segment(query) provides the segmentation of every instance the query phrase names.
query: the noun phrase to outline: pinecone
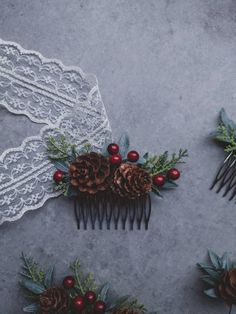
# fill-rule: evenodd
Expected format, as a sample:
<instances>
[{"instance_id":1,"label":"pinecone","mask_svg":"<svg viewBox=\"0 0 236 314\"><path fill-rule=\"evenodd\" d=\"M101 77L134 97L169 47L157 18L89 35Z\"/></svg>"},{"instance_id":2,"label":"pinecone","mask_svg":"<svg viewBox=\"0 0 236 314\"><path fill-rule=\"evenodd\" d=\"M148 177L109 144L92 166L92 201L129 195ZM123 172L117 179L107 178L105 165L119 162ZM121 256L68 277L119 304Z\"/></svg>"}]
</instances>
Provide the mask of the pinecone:
<instances>
[{"instance_id":1,"label":"pinecone","mask_svg":"<svg viewBox=\"0 0 236 314\"><path fill-rule=\"evenodd\" d=\"M236 270L235 268L225 272L222 276L220 284L218 286L218 291L221 298L227 303L231 305L234 304L236 304Z\"/></svg>"},{"instance_id":2,"label":"pinecone","mask_svg":"<svg viewBox=\"0 0 236 314\"><path fill-rule=\"evenodd\" d=\"M51 288L50 288L40 295L39 299L39 303L40 309L42 314L67 314L68 312L68 296L66 292L63 288L59 287L53 287Z\"/></svg>"},{"instance_id":3,"label":"pinecone","mask_svg":"<svg viewBox=\"0 0 236 314\"><path fill-rule=\"evenodd\" d=\"M112 188L115 194L117 194L122 197L127 197L133 199L145 194L151 191L152 184L152 180L150 175L144 170L139 167L139 166L127 163L123 163L115 170L113 181Z\"/></svg>"},{"instance_id":4,"label":"pinecone","mask_svg":"<svg viewBox=\"0 0 236 314\"><path fill-rule=\"evenodd\" d=\"M109 187L110 171L110 164L108 159L99 153L91 152L77 157L76 161L71 164L69 170L71 177L71 185L77 188L81 192L87 192L91 194L95 194L99 191L105 191Z\"/></svg>"}]
</instances>

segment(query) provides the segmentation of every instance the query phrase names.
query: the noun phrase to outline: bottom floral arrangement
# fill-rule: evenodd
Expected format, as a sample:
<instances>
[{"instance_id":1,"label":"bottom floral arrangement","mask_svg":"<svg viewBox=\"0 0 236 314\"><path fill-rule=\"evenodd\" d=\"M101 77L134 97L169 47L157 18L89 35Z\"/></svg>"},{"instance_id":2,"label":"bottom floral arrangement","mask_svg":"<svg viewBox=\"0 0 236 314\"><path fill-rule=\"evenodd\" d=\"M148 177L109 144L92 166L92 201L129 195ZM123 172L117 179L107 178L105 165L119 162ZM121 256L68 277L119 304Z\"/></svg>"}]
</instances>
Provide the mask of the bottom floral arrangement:
<instances>
[{"instance_id":1,"label":"bottom floral arrangement","mask_svg":"<svg viewBox=\"0 0 236 314\"><path fill-rule=\"evenodd\" d=\"M74 314L78 313L85 314L101 314L105 313L116 314L138 314L147 313L146 308L135 299L129 296L125 296L118 298L111 297L110 289L110 285L107 283L101 287L97 287L92 274L84 275L81 269L81 265L79 259L75 260L70 267L71 274L64 278L61 283L58 284L54 283L54 267L50 267L46 270L38 266L34 259L23 254L22 255L22 260L23 262L21 276L22 276L21 285L25 292L25 297L32 303L23 308L23 311L28 313L47 314ZM151 312L154 314L157 312Z\"/></svg>"}]
</instances>

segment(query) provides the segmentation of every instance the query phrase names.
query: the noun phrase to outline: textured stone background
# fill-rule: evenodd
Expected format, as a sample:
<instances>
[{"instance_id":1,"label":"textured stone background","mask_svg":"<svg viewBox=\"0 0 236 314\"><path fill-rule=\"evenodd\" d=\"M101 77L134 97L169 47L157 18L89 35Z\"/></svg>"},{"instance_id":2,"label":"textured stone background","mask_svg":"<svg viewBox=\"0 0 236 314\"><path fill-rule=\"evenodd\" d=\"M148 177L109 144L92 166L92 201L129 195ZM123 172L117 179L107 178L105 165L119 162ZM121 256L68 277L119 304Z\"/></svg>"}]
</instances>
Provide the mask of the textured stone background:
<instances>
[{"instance_id":1,"label":"textured stone background","mask_svg":"<svg viewBox=\"0 0 236 314\"><path fill-rule=\"evenodd\" d=\"M25 48L40 51L43 55L60 59L67 65L80 65L84 71L96 74L115 136L125 129L129 132L134 148L144 151L176 150L181 146L189 149L190 155L178 189L172 192L166 192L164 200L155 201L149 232L118 232L97 231L78 232L75 227L73 213L67 201L62 199L51 200L40 210L28 213L19 221L0 226L0 314L20 314L25 303L17 283L21 251L30 252L43 263L57 263L58 279L66 272L66 264L77 256L81 257L85 269L94 271L99 282L110 281L119 293L136 295L151 310L157 310L159 314L167 313L174 314L227 313L227 308L220 303L209 300L202 295L202 286L195 263L205 259L207 247L221 253L228 251L236 258L235 240L236 226L236 206L208 190L219 163L224 155L221 149L206 137L214 127L219 109L223 105L236 120L235 104L236 100L235 78L236 50L236 2L232 0L149 0L128 1L56 0L0 0L0 38L18 42ZM17 119L2 108L0 114L0 150L19 145L26 136L38 133L39 128L23 117Z\"/></svg>"}]
</instances>

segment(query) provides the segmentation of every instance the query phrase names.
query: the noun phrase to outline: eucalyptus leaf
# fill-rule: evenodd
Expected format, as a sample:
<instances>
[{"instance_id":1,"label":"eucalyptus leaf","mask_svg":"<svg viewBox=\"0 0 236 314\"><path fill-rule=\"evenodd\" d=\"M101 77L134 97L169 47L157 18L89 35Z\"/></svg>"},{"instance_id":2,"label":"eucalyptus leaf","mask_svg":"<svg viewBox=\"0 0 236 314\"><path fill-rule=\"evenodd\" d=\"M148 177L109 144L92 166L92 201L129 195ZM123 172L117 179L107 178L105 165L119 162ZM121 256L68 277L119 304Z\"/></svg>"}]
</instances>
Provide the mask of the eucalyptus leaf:
<instances>
[{"instance_id":1,"label":"eucalyptus leaf","mask_svg":"<svg viewBox=\"0 0 236 314\"><path fill-rule=\"evenodd\" d=\"M156 187L152 186L152 191L157 197L162 198L163 198L162 194L160 192Z\"/></svg>"},{"instance_id":2,"label":"eucalyptus leaf","mask_svg":"<svg viewBox=\"0 0 236 314\"><path fill-rule=\"evenodd\" d=\"M210 259L212 263L215 268L221 268L221 264L219 256L217 254L210 250L208 250L208 254Z\"/></svg>"},{"instance_id":3,"label":"eucalyptus leaf","mask_svg":"<svg viewBox=\"0 0 236 314\"><path fill-rule=\"evenodd\" d=\"M120 138L118 142L120 155L123 157L125 157L128 151L130 143L129 138L127 133L123 133Z\"/></svg>"},{"instance_id":4,"label":"eucalyptus leaf","mask_svg":"<svg viewBox=\"0 0 236 314\"><path fill-rule=\"evenodd\" d=\"M53 165L54 163L55 168L65 173L67 173L69 169L69 166L66 162L62 161L53 160Z\"/></svg>"},{"instance_id":5,"label":"eucalyptus leaf","mask_svg":"<svg viewBox=\"0 0 236 314\"><path fill-rule=\"evenodd\" d=\"M228 130L229 131L233 129L236 129L236 124L232 121L234 120L229 119L228 115L227 115L225 110L223 107L220 111L220 120L225 126Z\"/></svg>"},{"instance_id":6,"label":"eucalyptus leaf","mask_svg":"<svg viewBox=\"0 0 236 314\"><path fill-rule=\"evenodd\" d=\"M44 281L44 285L48 288L51 286L52 286L53 281L54 267L55 266L51 266L46 272Z\"/></svg>"},{"instance_id":7,"label":"eucalyptus leaf","mask_svg":"<svg viewBox=\"0 0 236 314\"><path fill-rule=\"evenodd\" d=\"M168 182L167 180L162 188L167 189L174 189L179 186L174 182L169 180Z\"/></svg>"},{"instance_id":8,"label":"eucalyptus leaf","mask_svg":"<svg viewBox=\"0 0 236 314\"><path fill-rule=\"evenodd\" d=\"M108 306L107 311L113 310L120 307L122 305L131 297L128 295L126 296L124 296L118 299L113 302Z\"/></svg>"},{"instance_id":9,"label":"eucalyptus leaf","mask_svg":"<svg viewBox=\"0 0 236 314\"><path fill-rule=\"evenodd\" d=\"M212 298L218 298L218 297L216 293L215 289L211 288L211 289L204 290L204 293L208 296Z\"/></svg>"},{"instance_id":10,"label":"eucalyptus leaf","mask_svg":"<svg viewBox=\"0 0 236 314\"><path fill-rule=\"evenodd\" d=\"M35 282L29 279L25 279L21 281L22 286L37 295L42 293L46 290L44 286L42 284L38 283Z\"/></svg>"},{"instance_id":11,"label":"eucalyptus leaf","mask_svg":"<svg viewBox=\"0 0 236 314\"><path fill-rule=\"evenodd\" d=\"M228 253L224 253L222 257L221 258L222 268L228 270L232 268L232 264L228 255Z\"/></svg>"},{"instance_id":12,"label":"eucalyptus leaf","mask_svg":"<svg viewBox=\"0 0 236 314\"><path fill-rule=\"evenodd\" d=\"M210 276L203 276L202 279L204 282L213 287L215 287L216 283Z\"/></svg>"},{"instance_id":13,"label":"eucalyptus leaf","mask_svg":"<svg viewBox=\"0 0 236 314\"><path fill-rule=\"evenodd\" d=\"M36 303L32 303L34 304L31 304L23 308L23 311L29 313L36 313L38 310L38 304Z\"/></svg>"},{"instance_id":14,"label":"eucalyptus leaf","mask_svg":"<svg viewBox=\"0 0 236 314\"><path fill-rule=\"evenodd\" d=\"M108 292L110 288L110 284L108 283L107 283L103 285L99 294L99 299L102 301L106 301L107 295Z\"/></svg>"}]
</instances>

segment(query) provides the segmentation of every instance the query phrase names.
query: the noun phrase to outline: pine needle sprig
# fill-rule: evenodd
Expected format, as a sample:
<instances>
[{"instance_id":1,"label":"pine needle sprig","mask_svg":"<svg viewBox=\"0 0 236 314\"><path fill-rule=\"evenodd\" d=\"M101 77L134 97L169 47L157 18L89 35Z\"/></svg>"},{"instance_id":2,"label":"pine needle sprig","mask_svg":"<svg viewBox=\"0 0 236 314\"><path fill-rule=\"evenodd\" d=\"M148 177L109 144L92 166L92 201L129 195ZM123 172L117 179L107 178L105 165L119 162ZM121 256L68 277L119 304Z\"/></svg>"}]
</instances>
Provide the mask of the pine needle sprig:
<instances>
[{"instance_id":1,"label":"pine needle sprig","mask_svg":"<svg viewBox=\"0 0 236 314\"><path fill-rule=\"evenodd\" d=\"M74 274L75 280L76 281L75 288L77 291L83 295L84 295L86 291L90 290L95 291L96 289L96 287L93 276L90 272L85 278L81 270L81 265L79 259L77 259L73 262L75 263L72 263L71 268Z\"/></svg>"},{"instance_id":2,"label":"pine needle sprig","mask_svg":"<svg viewBox=\"0 0 236 314\"><path fill-rule=\"evenodd\" d=\"M179 154L173 153L170 159L169 158L169 154L167 151L162 154L158 156L158 155L149 156L148 152L142 157L146 160L145 161L141 166L152 175L160 174L164 174L169 170L179 163L185 163L182 159L188 156L188 154L187 150L180 149L178 153Z\"/></svg>"},{"instance_id":3,"label":"pine needle sprig","mask_svg":"<svg viewBox=\"0 0 236 314\"><path fill-rule=\"evenodd\" d=\"M47 148L49 156L50 159L57 160L67 160L71 155L71 154L75 153L75 145L70 145L72 144L67 143L66 139L64 135L61 135L60 139L58 141L56 137L50 136L48 138L48 143Z\"/></svg>"},{"instance_id":4,"label":"pine needle sprig","mask_svg":"<svg viewBox=\"0 0 236 314\"><path fill-rule=\"evenodd\" d=\"M128 300L123 303L119 308L120 312L123 309L130 312L134 312L139 314L143 314L147 312L147 310L144 305L139 303L137 299L131 299L133 300Z\"/></svg>"},{"instance_id":5,"label":"pine needle sprig","mask_svg":"<svg viewBox=\"0 0 236 314\"><path fill-rule=\"evenodd\" d=\"M227 128L222 124L220 124L217 129L217 132L216 139L227 144L225 148L225 151L229 153L233 151L236 155L236 145L235 134L236 130L233 128Z\"/></svg>"},{"instance_id":6,"label":"pine needle sprig","mask_svg":"<svg viewBox=\"0 0 236 314\"><path fill-rule=\"evenodd\" d=\"M40 283L40 284L44 282L45 276L46 275L45 272L40 269L39 270L38 264L34 261L32 257L27 257L23 252L21 258L23 261L23 267L22 265L23 271L19 273L24 277L25 277L32 280L32 281L36 283Z\"/></svg>"}]
</instances>

